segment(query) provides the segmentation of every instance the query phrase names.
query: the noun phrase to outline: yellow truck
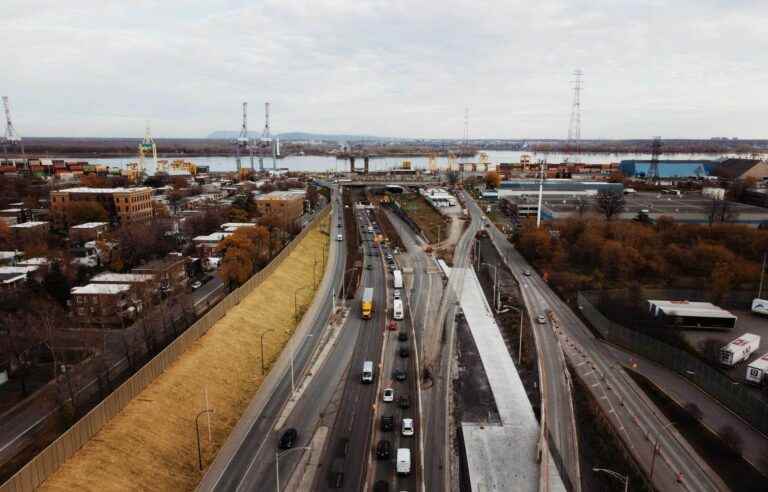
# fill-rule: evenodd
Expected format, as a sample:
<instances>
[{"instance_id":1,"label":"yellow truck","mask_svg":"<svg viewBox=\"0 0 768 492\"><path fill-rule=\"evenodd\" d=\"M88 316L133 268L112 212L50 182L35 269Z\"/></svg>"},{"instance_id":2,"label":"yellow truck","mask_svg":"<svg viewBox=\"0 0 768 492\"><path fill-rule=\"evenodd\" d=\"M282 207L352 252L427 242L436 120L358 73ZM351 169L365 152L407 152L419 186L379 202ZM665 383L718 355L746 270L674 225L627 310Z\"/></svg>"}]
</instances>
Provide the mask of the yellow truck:
<instances>
[{"instance_id":1,"label":"yellow truck","mask_svg":"<svg viewBox=\"0 0 768 492\"><path fill-rule=\"evenodd\" d=\"M374 309L373 298L373 288L365 288L363 294L361 306L361 310L362 318L367 320L371 319L372 313Z\"/></svg>"}]
</instances>

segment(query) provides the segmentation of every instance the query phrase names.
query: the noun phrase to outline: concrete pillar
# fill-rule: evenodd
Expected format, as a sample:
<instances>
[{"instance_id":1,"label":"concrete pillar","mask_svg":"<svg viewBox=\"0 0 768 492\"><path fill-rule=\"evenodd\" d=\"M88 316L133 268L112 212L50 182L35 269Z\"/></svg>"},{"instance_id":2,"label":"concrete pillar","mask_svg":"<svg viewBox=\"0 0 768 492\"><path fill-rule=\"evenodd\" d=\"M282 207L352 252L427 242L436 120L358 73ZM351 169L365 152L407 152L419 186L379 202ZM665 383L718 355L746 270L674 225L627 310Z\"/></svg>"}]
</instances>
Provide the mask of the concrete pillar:
<instances>
[{"instance_id":1,"label":"concrete pillar","mask_svg":"<svg viewBox=\"0 0 768 492\"><path fill-rule=\"evenodd\" d=\"M366 156L364 158L364 174L366 174L366 176L369 172L369 158L370 157Z\"/></svg>"},{"instance_id":2,"label":"concrete pillar","mask_svg":"<svg viewBox=\"0 0 768 492\"><path fill-rule=\"evenodd\" d=\"M355 172L355 158L354 156L350 156L350 172L353 173Z\"/></svg>"}]
</instances>

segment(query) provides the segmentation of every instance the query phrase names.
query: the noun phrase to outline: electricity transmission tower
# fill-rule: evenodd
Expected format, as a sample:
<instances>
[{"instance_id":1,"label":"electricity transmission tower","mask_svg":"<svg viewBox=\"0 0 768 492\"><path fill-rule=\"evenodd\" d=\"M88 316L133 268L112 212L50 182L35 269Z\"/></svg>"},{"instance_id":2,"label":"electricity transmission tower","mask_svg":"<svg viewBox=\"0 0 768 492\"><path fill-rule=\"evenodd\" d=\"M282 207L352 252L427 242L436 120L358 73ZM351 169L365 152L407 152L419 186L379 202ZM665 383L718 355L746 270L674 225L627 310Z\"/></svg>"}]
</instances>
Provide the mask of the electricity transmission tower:
<instances>
[{"instance_id":1,"label":"electricity transmission tower","mask_svg":"<svg viewBox=\"0 0 768 492\"><path fill-rule=\"evenodd\" d=\"M8 147L12 147L18 145L23 156L24 150L22 138L20 136L13 125L10 111L9 98L6 96L2 96L2 100L4 108L6 126L5 131L1 140L5 159L7 161L7 155Z\"/></svg>"},{"instance_id":2,"label":"electricity transmission tower","mask_svg":"<svg viewBox=\"0 0 768 492\"><path fill-rule=\"evenodd\" d=\"M583 73L581 69L577 69L573 72L574 78L572 82L573 90L573 98L568 133L568 152L569 156L566 160L570 160L570 154L575 152L577 160L580 152L581 124L581 92L583 87L583 83L582 79Z\"/></svg>"},{"instance_id":3,"label":"electricity transmission tower","mask_svg":"<svg viewBox=\"0 0 768 492\"><path fill-rule=\"evenodd\" d=\"M661 153L661 137L657 136L653 138L651 146L651 159L649 168L647 178L653 181L660 181L659 164L659 157Z\"/></svg>"}]
</instances>

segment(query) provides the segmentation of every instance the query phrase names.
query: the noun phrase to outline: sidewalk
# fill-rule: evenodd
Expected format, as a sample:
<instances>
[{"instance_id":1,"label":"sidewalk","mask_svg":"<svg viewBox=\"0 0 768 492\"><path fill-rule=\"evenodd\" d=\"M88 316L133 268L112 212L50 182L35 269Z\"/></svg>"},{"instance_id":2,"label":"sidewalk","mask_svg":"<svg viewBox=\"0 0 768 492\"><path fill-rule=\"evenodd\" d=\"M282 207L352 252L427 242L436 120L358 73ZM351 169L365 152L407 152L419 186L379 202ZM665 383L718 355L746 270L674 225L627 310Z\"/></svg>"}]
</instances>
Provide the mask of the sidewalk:
<instances>
[{"instance_id":1,"label":"sidewalk","mask_svg":"<svg viewBox=\"0 0 768 492\"><path fill-rule=\"evenodd\" d=\"M693 403L700 409L703 415L701 421L704 425L717 434L725 426L731 426L743 440L743 457L764 474L768 474L768 461L766 457L768 450L768 438L756 430L743 420L695 385L686 380L673 371L665 368L640 356L626 351L610 344L603 343L623 366L628 367L646 377L677 403L682 406L688 403Z\"/></svg>"}]
</instances>

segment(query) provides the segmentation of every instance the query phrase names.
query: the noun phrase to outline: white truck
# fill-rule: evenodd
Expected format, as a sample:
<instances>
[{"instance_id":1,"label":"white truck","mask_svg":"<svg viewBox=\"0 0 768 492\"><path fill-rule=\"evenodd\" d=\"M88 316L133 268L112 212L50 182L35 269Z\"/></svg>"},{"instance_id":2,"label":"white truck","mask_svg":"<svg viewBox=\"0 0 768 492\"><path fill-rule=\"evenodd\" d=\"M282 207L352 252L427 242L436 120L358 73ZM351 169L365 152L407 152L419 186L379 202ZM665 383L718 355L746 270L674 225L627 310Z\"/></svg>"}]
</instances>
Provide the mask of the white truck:
<instances>
[{"instance_id":1,"label":"white truck","mask_svg":"<svg viewBox=\"0 0 768 492\"><path fill-rule=\"evenodd\" d=\"M758 298L754 298L752 302L751 311L754 313L764 315L768 315L768 300Z\"/></svg>"},{"instance_id":2,"label":"white truck","mask_svg":"<svg viewBox=\"0 0 768 492\"><path fill-rule=\"evenodd\" d=\"M755 384L761 384L766 381L766 375L768 372L768 352L752 362L747 366L746 375L746 381Z\"/></svg>"},{"instance_id":3,"label":"white truck","mask_svg":"<svg viewBox=\"0 0 768 492\"><path fill-rule=\"evenodd\" d=\"M403 287L403 279L402 272L399 270L394 270L393 272L394 288L397 289L402 289Z\"/></svg>"},{"instance_id":4,"label":"white truck","mask_svg":"<svg viewBox=\"0 0 768 492\"><path fill-rule=\"evenodd\" d=\"M363 368L361 376L361 381L365 384L369 384L373 382L373 361L364 361Z\"/></svg>"},{"instance_id":5,"label":"white truck","mask_svg":"<svg viewBox=\"0 0 768 492\"><path fill-rule=\"evenodd\" d=\"M401 299L395 299L393 303L393 319L398 320L403 320L404 316L403 303Z\"/></svg>"},{"instance_id":6,"label":"white truck","mask_svg":"<svg viewBox=\"0 0 768 492\"><path fill-rule=\"evenodd\" d=\"M733 366L738 363L749 358L753 352L759 348L760 344L760 336L746 332L745 334L735 339L725 346L720 349L719 360L721 364L728 366Z\"/></svg>"},{"instance_id":7,"label":"white truck","mask_svg":"<svg viewBox=\"0 0 768 492\"><path fill-rule=\"evenodd\" d=\"M410 474L411 468L411 452L409 448L398 448L397 452L397 456L396 465L397 474L402 475L406 475Z\"/></svg>"}]
</instances>

